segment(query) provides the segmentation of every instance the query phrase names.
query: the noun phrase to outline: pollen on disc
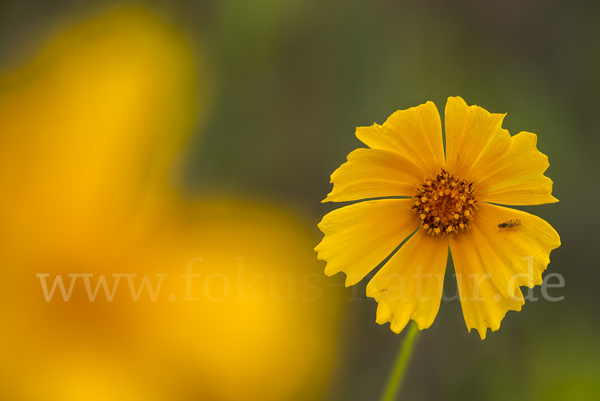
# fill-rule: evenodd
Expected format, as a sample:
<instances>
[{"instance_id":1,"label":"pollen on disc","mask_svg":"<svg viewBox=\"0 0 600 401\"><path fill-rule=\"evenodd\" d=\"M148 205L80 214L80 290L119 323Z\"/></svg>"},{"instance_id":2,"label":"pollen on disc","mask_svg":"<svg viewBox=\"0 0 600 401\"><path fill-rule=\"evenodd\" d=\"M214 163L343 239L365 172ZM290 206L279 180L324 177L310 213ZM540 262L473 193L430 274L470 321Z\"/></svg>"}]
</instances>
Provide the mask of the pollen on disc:
<instances>
[{"instance_id":1,"label":"pollen on disc","mask_svg":"<svg viewBox=\"0 0 600 401\"><path fill-rule=\"evenodd\" d=\"M474 218L474 213L477 208L477 201L474 195L473 183L455 176L441 168L437 174L429 179L425 179L423 184L417 187L417 192L413 197L414 203L411 207L420 220L420 225L429 235L440 236L452 235L469 229L469 222Z\"/></svg>"}]
</instances>

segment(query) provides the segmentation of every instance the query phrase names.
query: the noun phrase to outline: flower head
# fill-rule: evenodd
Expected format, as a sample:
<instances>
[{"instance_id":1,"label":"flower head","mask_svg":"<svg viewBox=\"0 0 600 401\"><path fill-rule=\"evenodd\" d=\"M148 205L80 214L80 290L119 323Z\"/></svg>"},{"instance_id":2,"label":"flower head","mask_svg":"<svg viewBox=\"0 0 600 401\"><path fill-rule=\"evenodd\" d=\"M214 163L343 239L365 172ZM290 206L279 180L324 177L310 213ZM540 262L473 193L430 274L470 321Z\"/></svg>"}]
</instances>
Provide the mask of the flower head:
<instances>
[{"instance_id":1,"label":"flower head","mask_svg":"<svg viewBox=\"0 0 600 401\"><path fill-rule=\"evenodd\" d=\"M390 321L392 331L400 332L412 318L422 330L431 326L439 309L449 248L453 259L464 318L468 329L476 328L483 340L489 327L495 331L508 310L520 310L524 302L519 286L533 287L542 283L542 274L549 262L549 252L560 245L559 235L547 222L528 213L496 205L531 205L558 202L551 194L553 181L543 175L549 164L546 156L536 149L536 134L525 132L512 136L501 125L505 114L492 114L477 106L469 106L459 97L449 97L445 112L446 150L444 155L440 115L432 102L394 113L384 124L357 128L356 135L369 149L360 148L350 153L347 161L332 174L333 190L324 201L360 201L327 214L318 226L325 235L316 249L319 259L327 261L326 274L346 273L346 286L354 285L385 260L402 242L407 240L368 283L367 294L378 302L376 321L380 324Z\"/></svg>"},{"instance_id":2,"label":"flower head","mask_svg":"<svg viewBox=\"0 0 600 401\"><path fill-rule=\"evenodd\" d=\"M0 76L0 264L0 399L80 401L109 400L221 400L269 401L314 396L325 384L333 358L339 294L324 294L311 277L320 269L308 245L314 242L311 232L292 215L259 203L210 199L206 190L203 203L186 200L172 188L172 163L192 130L198 111L195 99L207 96L196 63L201 67L204 58L195 58L191 44L176 28L148 9L136 7L120 7L105 14L66 25L62 34L52 39L28 65Z\"/></svg>"}]
</instances>

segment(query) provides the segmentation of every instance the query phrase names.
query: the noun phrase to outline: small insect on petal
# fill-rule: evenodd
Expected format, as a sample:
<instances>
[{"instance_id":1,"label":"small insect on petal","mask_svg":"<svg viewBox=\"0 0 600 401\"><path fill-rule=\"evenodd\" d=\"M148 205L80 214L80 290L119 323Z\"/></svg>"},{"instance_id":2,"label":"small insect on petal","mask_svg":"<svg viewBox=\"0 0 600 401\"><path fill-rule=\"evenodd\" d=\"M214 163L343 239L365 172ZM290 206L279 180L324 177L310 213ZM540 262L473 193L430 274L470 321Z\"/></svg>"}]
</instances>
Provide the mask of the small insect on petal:
<instances>
[{"instance_id":1,"label":"small insect on petal","mask_svg":"<svg viewBox=\"0 0 600 401\"><path fill-rule=\"evenodd\" d=\"M507 232L512 228L515 228L521 225L521 220L519 219L512 219L502 223L497 224L500 229L500 232L501 230L506 228Z\"/></svg>"}]
</instances>

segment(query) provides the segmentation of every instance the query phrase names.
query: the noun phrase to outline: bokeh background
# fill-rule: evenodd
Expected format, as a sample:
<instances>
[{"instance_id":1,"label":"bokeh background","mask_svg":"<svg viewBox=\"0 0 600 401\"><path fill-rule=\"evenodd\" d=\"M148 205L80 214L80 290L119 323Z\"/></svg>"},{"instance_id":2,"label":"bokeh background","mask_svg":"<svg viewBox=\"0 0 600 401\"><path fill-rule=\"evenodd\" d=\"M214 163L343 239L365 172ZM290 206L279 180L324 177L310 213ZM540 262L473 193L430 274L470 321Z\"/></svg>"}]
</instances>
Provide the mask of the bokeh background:
<instances>
[{"instance_id":1,"label":"bokeh background","mask_svg":"<svg viewBox=\"0 0 600 401\"><path fill-rule=\"evenodd\" d=\"M600 45L600 4L592 1L448 1L235 0L106 2L101 1L0 1L0 400L377 400L403 337L375 323L376 303L364 296L367 279L353 288L343 289L343 274L327 279L313 249L321 238L315 224L335 206L319 203L330 190L329 176L360 143L354 136L354 127L382 123L391 113L432 100L442 111L447 97L457 95L492 112L508 113L503 126L513 134L526 130L538 134L538 148L549 157L557 204L525 208L549 221L561 235L563 245L552 253L548 273L561 273L567 285L549 290L560 302L540 300L526 303L521 313L508 312L500 329L482 342L477 333L467 333L458 301L443 302L435 324L421 335L400 397L413 400L600 400L599 213ZM47 274L48 288L59 273L69 288L68 274L88 274L92 289L103 274L112 289L115 274L137 274L122 277L110 303L101 289L93 302L87 297L83 277L77 277L68 303L56 287L53 299L46 303L38 274ZM138 289L145 274L154 290L161 277L165 275L154 302L145 288L135 303L127 285L130 279ZM184 275L188 268L195 273L193 293L188 297ZM445 293L456 293L449 266Z\"/></svg>"}]
</instances>

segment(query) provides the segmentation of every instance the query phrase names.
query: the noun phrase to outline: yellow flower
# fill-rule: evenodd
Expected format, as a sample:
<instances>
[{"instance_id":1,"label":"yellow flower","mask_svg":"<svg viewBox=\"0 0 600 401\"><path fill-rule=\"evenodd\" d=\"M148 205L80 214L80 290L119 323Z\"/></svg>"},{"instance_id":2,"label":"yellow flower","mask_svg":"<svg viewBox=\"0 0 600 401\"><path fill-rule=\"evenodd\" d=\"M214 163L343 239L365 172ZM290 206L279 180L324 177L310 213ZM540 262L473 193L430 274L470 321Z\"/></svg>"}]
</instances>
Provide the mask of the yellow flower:
<instances>
[{"instance_id":1,"label":"yellow flower","mask_svg":"<svg viewBox=\"0 0 600 401\"><path fill-rule=\"evenodd\" d=\"M269 207L237 201L185 202L169 188L170 165L194 126L198 70L189 43L178 31L144 9L122 8L74 27L52 40L28 66L0 78L0 269L0 399L37 400L232 400L267 401L316 398L324 386L333 360L339 297L320 286L319 264L308 246L315 241L311 232L293 217Z\"/></svg>"},{"instance_id":2,"label":"yellow flower","mask_svg":"<svg viewBox=\"0 0 600 401\"><path fill-rule=\"evenodd\" d=\"M542 274L549 262L549 252L560 245L559 235L547 222L528 213L495 205L531 205L558 202L551 194L553 181L543 175L549 164L546 156L536 149L536 135L525 131L513 136L501 126L505 114L492 114L477 106L469 106L459 97L449 97L445 111L446 153L444 155L440 115L432 102L395 113L382 125L358 128L355 135L371 149L358 149L349 154L348 160L332 174L333 190L324 201L362 201L336 210L326 215L318 226L325 235L316 249L319 259L327 261L326 274L346 273L346 286L354 285L380 264L408 237L414 233L372 278L367 287L367 294L378 302L376 322L382 324L389 321L394 332L399 333L412 318L421 330L430 327L438 312L443 293L442 288L449 248L453 259L464 318L468 329L476 328L484 340L488 326L495 331L508 310L520 310L524 302L519 286L531 287L542 284Z\"/></svg>"}]
</instances>

